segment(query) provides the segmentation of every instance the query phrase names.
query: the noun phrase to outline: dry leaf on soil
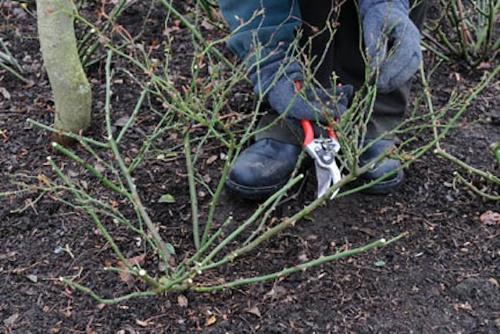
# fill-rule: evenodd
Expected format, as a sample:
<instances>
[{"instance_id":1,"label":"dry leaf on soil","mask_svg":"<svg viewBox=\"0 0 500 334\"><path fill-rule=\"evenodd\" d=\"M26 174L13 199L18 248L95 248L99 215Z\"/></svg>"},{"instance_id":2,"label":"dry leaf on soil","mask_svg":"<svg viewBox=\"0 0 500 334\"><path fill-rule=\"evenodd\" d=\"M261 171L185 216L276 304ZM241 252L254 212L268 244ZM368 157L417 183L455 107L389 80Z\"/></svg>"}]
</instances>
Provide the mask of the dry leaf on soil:
<instances>
[{"instance_id":1,"label":"dry leaf on soil","mask_svg":"<svg viewBox=\"0 0 500 334\"><path fill-rule=\"evenodd\" d=\"M257 309L259 308L255 306L251 308L246 310L247 312L256 316L259 318L261 317L261 314L259 309Z\"/></svg>"},{"instance_id":2,"label":"dry leaf on soil","mask_svg":"<svg viewBox=\"0 0 500 334\"><path fill-rule=\"evenodd\" d=\"M123 270L119 273L120 280L125 283L127 284L131 284L133 280L133 278L132 277L128 271L127 267L120 261L118 263L118 267ZM145 263L146 254L143 254L127 259L127 262L132 266L141 266Z\"/></svg>"},{"instance_id":3,"label":"dry leaf on soil","mask_svg":"<svg viewBox=\"0 0 500 334\"><path fill-rule=\"evenodd\" d=\"M188 306L188 302L187 298L183 295L179 295L177 299L178 303L179 306L182 307L186 307Z\"/></svg>"},{"instance_id":4,"label":"dry leaf on soil","mask_svg":"<svg viewBox=\"0 0 500 334\"><path fill-rule=\"evenodd\" d=\"M212 315L207 319L205 326L207 326L207 327L212 325L216 323L217 319L216 316Z\"/></svg>"},{"instance_id":5,"label":"dry leaf on soil","mask_svg":"<svg viewBox=\"0 0 500 334\"><path fill-rule=\"evenodd\" d=\"M14 314L10 316L3 321L3 323L5 327L12 327L18 319L19 317L19 313L14 313Z\"/></svg>"},{"instance_id":6,"label":"dry leaf on soil","mask_svg":"<svg viewBox=\"0 0 500 334\"><path fill-rule=\"evenodd\" d=\"M137 319L136 318L136 322L139 326L144 327L148 327L150 324L151 323L146 320L144 321Z\"/></svg>"},{"instance_id":7,"label":"dry leaf on soil","mask_svg":"<svg viewBox=\"0 0 500 334\"><path fill-rule=\"evenodd\" d=\"M494 212L490 210L488 211L487 211L480 216L480 220L483 224L488 226L492 226L500 224L500 213Z\"/></svg>"}]
</instances>

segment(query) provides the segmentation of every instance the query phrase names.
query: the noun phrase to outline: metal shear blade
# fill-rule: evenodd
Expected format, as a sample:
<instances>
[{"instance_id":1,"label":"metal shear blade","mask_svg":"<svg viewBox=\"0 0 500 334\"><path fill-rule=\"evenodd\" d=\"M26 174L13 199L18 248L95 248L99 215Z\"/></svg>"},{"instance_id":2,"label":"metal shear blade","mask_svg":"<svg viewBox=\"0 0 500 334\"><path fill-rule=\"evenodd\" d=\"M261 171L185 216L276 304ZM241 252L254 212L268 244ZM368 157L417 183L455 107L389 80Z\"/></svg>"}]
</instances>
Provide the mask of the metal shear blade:
<instances>
[{"instance_id":1,"label":"metal shear blade","mask_svg":"<svg viewBox=\"0 0 500 334\"><path fill-rule=\"evenodd\" d=\"M336 164L328 169L322 167L315 161L316 171L317 183L318 185L317 190L317 194L318 198L324 196L330 187L331 187L341 179L341 174ZM331 195L330 199L333 199L338 193L340 189L338 189Z\"/></svg>"}]
</instances>

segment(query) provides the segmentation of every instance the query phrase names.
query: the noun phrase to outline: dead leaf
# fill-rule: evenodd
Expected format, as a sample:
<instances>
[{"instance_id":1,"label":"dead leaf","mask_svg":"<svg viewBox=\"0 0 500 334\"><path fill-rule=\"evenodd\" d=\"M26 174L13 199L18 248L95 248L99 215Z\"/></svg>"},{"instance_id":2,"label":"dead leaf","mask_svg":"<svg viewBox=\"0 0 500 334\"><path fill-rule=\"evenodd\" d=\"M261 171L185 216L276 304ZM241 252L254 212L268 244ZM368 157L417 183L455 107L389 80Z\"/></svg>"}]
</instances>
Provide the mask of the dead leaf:
<instances>
[{"instance_id":1,"label":"dead leaf","mask_svg":"<svg viewBox=\"0 0 500 334\"><path fill-rule=\"evenodd\" d=\"M491 226L499 225L500 223L500 213L494 212L490 210L488 210L480 216L480 220L484 225Z\"/></svg>"},{"instance_id":2,"label":"dead leaf","mask_svg":"<svg viewBox=\"0 0 500 334\"><path fill-rule=\"evenodd\" d=\"M179 306L182 307L186 307L188 306L188 302L187 298L183 295L179 295L177 299L178 303Z\"/></svg>"},{"instance_id":3,"label":"dead leaf","mask_svg":"<svg viewBox=\"0 0 500 334\"><path fill-rule=\"evenodd\" d=\"M33 274L28 274L30 275L26 275L26 278L31 281L31 282L36 283L38 282L38 278L37 276Z\"/></svg>"},{"instance_id":4,"label":"dead leaf","mask_svg":"<svg viewBox=\"0 0 500 334\"><path fill-rule=\"evenodd\" d=\"M259 309L255 306L249 309L247 309L247 312L256 316L259 318L261 317L261 314Z\"/></svg>"},{"instance_id":5,"label":"dead leaf","mask_svg":"<svg viewBox=\"0 0 500 334\"><path fill-rule=\"evenodd\" d=\"M47 176L43 174L39 174L37 177L38 181L43 184L49 186L50 186L50 182Z\"/></svg>"},{"instance_id":6,"label":"dead leaf","mask_svg":"<svg viewBox=\"0 0 500 334\"><path fill-rule=\"evenodd\" d=\"M5 100L9 100L11 99L11 95L8 90L2 87L0 87L0 93L4 98Z\"/></svg>"},{"instance_id":7,"label":"dead leaf","mask_svg":"<svg viewBox=\"0 0 500 334\"><path fill-rule=\"evenodd\" d=\"M492 284L496 286L498 288L500 286L498 282L495 278L491 277L488 281Z\"/></svg>"},{"instance_id":8,"label":"dead leaf","mask_svg":"<svg viewBox=\"0 0 500 334\"><path fill-rule=\"evenodd\" d=\"M101 174L105 172L105 168L100 162L96 162L95 166L94 167L97 172L101 173Z\"/></svg>"},{"instance_id":9,"label":"dead leaf","mask_svg":"<svg viewBox=\"0 0 500 334\"><path fill-rule=\"evenodd\" d=\"M122 282L128 284L128 285L132 284L133 280L133 278L130 274L128 270L126 265L120 261L119 260L118 265L118 266L121 270L119 273L119 277ZM141 266L144 264L145 260L146 254L142 254L142 255L137 256L127 259L127 262L132 266Z\"/></svg>"},{"instance_id":10,"label":"dead leaf","mask_svg":"<svg viewBox=\"0 0 500 334\"><path fill-rule=\"evenodd\" d=\"M210 165L212 164L218 159L217 155L212 155L212 156L208 158L206 162L208 164L206 165Z\"/></svg>"},{"instance_id":11,"label":"dead leaf","mask_svg":"<svg viewBox=\"0 0 500 334\"><path fill-rule=\"evenodd\" d=\"M116 121L114 125L117 127L124 127L127 123L129 121L129 117L122 117L117 120Z\"/></svg>"},{"instance_id":12,"label":"dead leaf","mask_svg":"<svg viewBox=\"0 0 500 334\"><path fill-rule=\"evenodd\" d=\"M9 260L15 257L18 254L14 251L10 251L12 252L9 252L5 254L0 254L0 261L5 260Z\"/></svg>"},{"instance_id":13,"label":"dead leaf","mask_svg":"<svg viewBox=\"0 0 500 334\"><path fill-rule=\"evenodd\" d=\"M135 334L138 332L130 325L125 325L124 328L117 331L116 334Z\"/></svg>"},{"instance_id":14,"label":"dead leaf","mask_svg":"<svg viewBox=\"0 0 500 334\"><path fill-rule=\"evenodd\" d=\"M205 326L207 327L212 325L216 323L217 319L215 315L211 315L207 320Z\"/></svg>"},{"instance_id":15,"label":"dead leaf","mask_svg":"<svg viewBox=\"0 0 500 334\"><path fill-rule=\"evenodd\" d=\"M10 316L3 321L5 327L12 327L18 319L19 317L19 313L14 313L14 314Z\"/></svg>"},{"instance_id":16,"label":"dead leaf","mask_svg":"<svg viewBox=\"0 0 500 334\"><path fill-rule=\"evenodd\" d=\"M146 256L146 254L141 254L143 255L140 255L127 259L128 263L133 266L141 266L144 264Z\"/></svg>"},{"instance_id":17,"label":"dead leaf","mask_svg":"<svg viewBox=\"0 0 500 334\"><path fill-rule=\"evenodd\" d=\"M453 305L454 308L457 312L459 310L472 311L472 306L467 302L465 303L457 303Z\"/></svg>"},{"instance_id":18,"label":"dead leaf","mask_svg":"<svg viewBox=\"0 0 500 334\"><path fill-rule=\"evenodd\" d=\"M131 284L132 282L132 277L129 273L127 268L124 267L123 264L120 263L119 265L120 267L123 266L122 270L123 268L123 270L119 272L119 275L120 281L124 282L122 283Z\"/></svg>"},{"instance_id":19,"label":"dead leaf","mask_svg":"<svg viewBox=\"0 0 500 334\"><path fill-rule=\"evenodd\" d=\"M144 327L148 327L150 324L150 322L146 321L148 320L142 321L138 319L136 319L136 322L139 326Z\"/></svg>"},{"instance_id":20,"label":"dead leaf","mask_svg":"<svg viewBox=\"0 0 500 334\"><path fill-rule=\"evenodd\" d=\"M86 330L85 334L97 334L97 332L90 327L87 327Z\"/></svg>"},{"instance_id":21,"label":"dead leaf","mask_svg":"<svg viewBox=\"0 0 500 334\"><path fill-rule=\"evenodd\" d=\"M477 69L481 70L485 70L490 69L492 68L492 64L489 62L481 62L477 68Z\"/></svg>"},{"instance_id":22,"label":"dead leaf","mask_svg":"<svg viewBox=\"0 0 500 334\"><path fill-rule=\"evenodd\" d=\"M66 307L67 308L61 310L61 312L66 318L70 318L73 314L73 310L71 306L70 306Z\"/></svg>"},{"instance_id":23,"label":"dead leaf","mask_svg":"<svg viewBox=\"0 0 500 334\"><path fill-rule=\"evenodd\" d=\"M283 287L278 285L274 285L272 289L267 293L266 292L266 297L274 300L286 295L288 293L287 289Z\"/></svg>"},{"instance_id":24,"label":"dead leaf","mask_svg":"<svg viewBox=\"0 0 500 334\"><path fill-rule=\"evenodd\" d=\"M298 259L301 263L306 262L310 259L308 258L307 254L303 253L299 255L298 258Z\"/></svg>"},{"instance_id":25,"label":"dead leaf","mask_svg":"<svg viewBox=\"0 0 500 334\"><path fill-rule=\"evenodd\" d=\"M209 31L213 30L213 26L209 21L204 19L205 20L202 20L200 25L205 29Z\"/></svg>"}]
</instances>

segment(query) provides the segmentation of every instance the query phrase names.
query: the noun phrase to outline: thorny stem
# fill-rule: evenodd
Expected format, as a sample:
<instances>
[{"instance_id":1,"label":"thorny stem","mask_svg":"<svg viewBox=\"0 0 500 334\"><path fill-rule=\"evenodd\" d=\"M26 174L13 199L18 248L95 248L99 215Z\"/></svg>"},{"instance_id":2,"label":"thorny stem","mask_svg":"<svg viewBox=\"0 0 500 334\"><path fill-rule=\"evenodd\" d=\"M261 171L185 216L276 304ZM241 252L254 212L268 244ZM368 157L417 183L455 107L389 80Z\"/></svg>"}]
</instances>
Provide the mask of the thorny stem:
<instances>
[{"instance_id":1,"label":"thorny stem","mask_svg":"<svg viewBox=\"0 0 500 334\"><path fill-rule=\"evenodd\" d=\"M120 297L109 299L103 298L97 294L91 289L73 281L66 278L61 278L62 282L63 282L73 288L89 295L100 304L115 304L123 302L132 298L142 298L151 297L157 295L157 291L152 291L136 292L125 295Z\"/></svg>"},{"instance_id":2,"label":"thorny stem","mask_svg":"<svg viewBox=\"0 0 500 334\"><path fill-rule=\"evenodd\" d=\"M82 58L82 62L86 67L90 65L90 59L99 47L101 43L98 39L94 41L90 46L84 47L87 41L89 41L93 35L97 33L97 28L90 24L90 29L81 40L79 44L79 53ZM105 24L101 30L99 35L101 35L111 27L116 20L122 13L128 1L124 0L120 0L120 1L113 9Z\"/></svg>"},{"instance_id":3,"label":"thorny stem","mask_svg":"<svg viewBox=\"0 0 500 334\"><path fill-rule=\"evenodd\" d=\"M326 256L322 256L314 260L306 262L296 266L284 269L278 272L256 277L235 280L235 281L213 286L194 286L190 288L197 292L211 292L230 288L234 288L239 286L253 284L261 282L279 279L281 277L287 276L297 272L305 271L308 269L330 262L349 257L352 257L376 248L384 247L408 235L408 233L404 233L387 241L385 239L381 239L361 247Z\"/></svg>"},{"instance_id":4,"label":"thorny stem","mask_svg":"<svg viewBox=\"0 0 500 334\"><path fill-rule=\"evenodd\" d=\"M476 174L498 185L500 185L500 178L497 177L489 172L486 172L476 168L467 164L461 160L445 151L445 150L436 148L434 151L434 153L441 157L446 159L461 167L471 173Z\"/></svg>"},{"instance_id":5,"label":"thorny stem","mask_svg":"<svg viewBox=\"0 0 500 334\"><path fill-rule=\"evenodd\" d=\"M130 193L130 200L138 211L158 247L160 257L163 259L165 267L171 269L170 262L169 263L170 256L166 244L161 237L156 226L152 221L143 204L137 191L137 188L121 155L116 142L114 139L112 130L111 117L111 67L112 51L108 51L108 54L106 64L106 88L105 111L106 126L108 134L108 141L112 152L128 185Z\"/></svg>"},{"instance_id":6,"label":"thorny stem","mask_svg":"<svg viewBox=\"0 0 500 334\"><path fill-rule=\"evenodd\" d=\"M200 43L205 46L206 46L206 50L212 52L215 56L232 70L237 70L234 64L230 61L217 49L211 45L196 27L187 20L185 16L180 13L175 9L173 5L166 0L160 0L164 7L183 23L186 27L198 41Z\"/></svg>"},{"instance_id":7,"label":"thorny stem","mask_svg":"<svg viewBox=\"0 0 500 334\"><path fill-rule=\"evenodd\" d=\"M282 203L282 199L286 196L286 193L282 193L280 196L275 199L274 203L272 203L264 214L259 225L252 233L242 244L247 244L251 241L260 233L261 233L266 223L270 216L276 209L276 207ZM298 159L297 164L294 170L291 175L291 178L294 178L297 174L304 159L306 153L303 149Z\"/></svg>"},{"instance_id":8,"label":"thorny stem","mask_svg":"<svg viewBox=\"0 0 500 334\"><path fill-rule=\"evenodd\" d=\"M461 182L464 184L475 193L481 197L482 197L488 200L495 201L500 201L500 196L496 196L491 194L486 193L486 192L481 190L465 179L460 173L456 172L454 172L454 176Z\"/></svg>"},{"instance_id":9,"label":"thorny stem","mask_svg":"<svg viewBox=\"0 0 500 334\"><path fill-rule=\"evenodd\" d=\"M498 185L500 184L500 179L492 174L481 170L471 166L442 149L440 145L440 140L444 137L442 133L446 134L450 129L451 122L446 126L441 134L439 134L438 125L434 117L434 113L431 94L424 73L423 68L421 68L421 76L424 86L424 90L428 107L433 117L432 119L433 123L433 130L436 147L434 151L436 155L446 159L471 173L478 175L489 181ZM500 70L500 66L497 66L495 69L484 81L469 98L456 115L461 115L466 110L473 98L479 94L489 81L497 75ZM490 200L497 200L498 196L488 194L480 190L460 175L459 173L455 172L455 176L474 192L479 195ZM455 116L454 121L459 120Z\"/></svg>"},{"instance_id":10,"label":"thorny stem","mask_svg":"<svg viewBox=\"0 0 500 334\"><path fill-rule=\"evenodd\" d=\"M118 258L132 275L136 275L143 279L146 284L152 288L156 288L156 289L160 287L159 283L153 278L149 276L145 270L136 270L129 262L123 254L111 235L110 235L108 231L99 218L94 209L87 206L85 206L84 209L95 224L100 232L111 247ZM79 192L71 181L62 171L50 157L47 158L52 168L61 180L65 183L76 198L83 200L83 199Z\"/></svg>"},{"instance_id":11,"label":"thorny stem","mask_svg":"<svg viewBox=\"0 0 500 334\"><path fill-rule=\"evenodd\" d=\"M94 210L86 206L85 209L103 236L111 246L111 247L117 256L123 263L129 269L133 269L129 264L125 257L119 248L116 244L113 239L96 214ZM51 166L54 171L58 176L68 187L75 197L81 200L83 199L76 189L74 185L56 164L49 156L48 160Z\"/></svg>"},{"instance_id":12,"label":"thorny stem","mask_svg":"<svg viewBox=\"0 0 500 334\"><path fill-rule=\"evenodd\" d=\"M424 36L434 45L443 51L441 52L431 48L428 49L444 59L448 58L443 52L452 55L463 60L471 67L476 67L482 63L494 59L499 50L500 43L492 40L495 24L498 19L498 15L500 10L500 4L497 0L475 1L469 1L467 6L464 6L461 0L454 0L450 1L440 1L443 8L443 15L437 19L437 23L435 28L431 29L430 33L424 33ZM449 33L445 33L441 27L449 25L455 33L453 39L449 37ZM433 33L437 38L432 37Z\"/></svg>"},{"instance_id":13,"label":"thorny stem","mask_svg":"<svg viewBox=\"0 0 500 334\"><path fill-rule=\"evenodd\" d=\"M214 217L224 186L229 174L232 160L234 152L234 144L232 141L228 151L226 160L220 181L219 182L216 190L213 196L211 201L208 215L207 220L204 231L201 244L204 245L207 241L208 236L209 238L210 229L212 228Z\"/></svg>"},{"instance_id":14,"label":"thorny stem","mask_svg":"<svg viewBox=\"0 0 500 334\"><path fill-rule=\"evenodd\" d=\"M426 77L424 68L423 63L420 67L420 77L422 82L424 94L428 108L429 108L429 112L431 115L433 130L434 138L438 138L438 126L437 121L435 115L434 106L432 102L432 96L430 88ZM440 150L440 141L436 141L436 148Z\"/></svg>"},{"instance_id":15,"label":"thorny stem","mask_svg":"<svg viewBox=\"0 0 500 334\"><path fill-rule=\"evenodd\" d=\"M149 88L145 88L142 92L131 115L121 130L116 140L117 143L120 143L126 133L130 127L134 122L137 115L139 111L142 106L144 99L146 96Z\"/></svg>"},{"instance_id":16,"label":"thorny stem","mask_svg":"<svg viewBox=\"0 0 500 334\"><path fill-rule=\"evenodd\" d=\"M31 82L15 70L6 64L3 63L0 58L0 67L9 72L17 78L27 84L31 84Z\"/></svg>"},{"instance_id":17,"label":"thorny stem","mask_svg":"<svg viewBox=\"0 0 500 334\"><path fill-rule=\"evenodd\" d=\"M79 164L85 168L89 172L96 177L103 186L108 189L126 197L129 197L130 194L127 193L125 189L119 187L95 169L95 167L86 162L72 151L69 149L53 141L52 147L58 151Z\"/></svg>"},{"instance_id":18,"label":"thorny stem","mask_svg":"<svg viewBox=\"0 0 500 334\"><path fill-rule=\"evenodd\" d=\"M279 233L288 227L292 226L322 204L327 199L338 189L344 186L351 181L354 177L351 173L329 189L324 196L315 200L293 216L289 218L285 218L285 220L277 225L269 229L248 244L234 251L227 255L222 259L214 263L208 264L208 263L213 257L208 257L202 262L200 271L204 271L215 268L232 261L241 256L252 251L262 243L268 240L273 236Z\"/></svg>"},{"instance_id":19,"label":"thorny stem","mask_svg":"<svg viewBox=\"0 0 500 334\"><path fill-rule=\"evenodd\" d=\"M210 246L222 233L229 224L233 221L233 217L229 216L226 220L207 241L203 243L201 247L194 255L187 259L186 264L186 266L188 266L195 262L207 251Z\"/></svg>"},{"instance_id":20,"label":"thorny stem","mask_svg":"<svg viewBox=\"0 0 500 334\"><path fill-rule=\"evenodd\" d=\"M259 207L251 216L234 231L227 237L217 245L213 251L206 257L201 261L201 266L205 265L209 262L222 250L243 231L250 225L264 212L267 207L275 201L282 193L286 192L296 184L303 178L302 173L296 177L292 179L280 190L274 194L262 204Z\"/></svg>"},{"instance_id":21,"label":"thorny stem","mask_svg":"<svg viewBox=\"0 0 500 334\"><path fill-rule=\"evenodd\" d=\"M189 132L188 128L184 137L184 150L186 161L187 174L191 206L192 223L193 231L193 238L195 246L197 250L200 248L199 219L198 206L198 199L194 175L194 168L192 160L191 151Z\"/></svg>"},{"instance_id":22,"label":"thorny stem","mask_svg":"<svg viewBox=\"0 0 500 334\"><path fill-rule=\"evenodd\" d=\"M106 149L110 147L109 146L108 143L104 143L81 135L69 132L62 132L62 131L34 120L28 117L27 122L34 126L53 133L60 134L61 134L72 139L79 141L83 141L89 144L93 145L97 147Z\"/></svg>"},{"instance_id":23,"label":"thorny stem","mask_svg":"<svg viewBox=\"0 0 500 334\"><path fill-rule=\"evenodd\" d=\"M20 80L29 85L31 82L22 75L23 70L15 58L11 53L1 38L0 39L0 67L6 70Z\"/></svg>"}]
</instances>

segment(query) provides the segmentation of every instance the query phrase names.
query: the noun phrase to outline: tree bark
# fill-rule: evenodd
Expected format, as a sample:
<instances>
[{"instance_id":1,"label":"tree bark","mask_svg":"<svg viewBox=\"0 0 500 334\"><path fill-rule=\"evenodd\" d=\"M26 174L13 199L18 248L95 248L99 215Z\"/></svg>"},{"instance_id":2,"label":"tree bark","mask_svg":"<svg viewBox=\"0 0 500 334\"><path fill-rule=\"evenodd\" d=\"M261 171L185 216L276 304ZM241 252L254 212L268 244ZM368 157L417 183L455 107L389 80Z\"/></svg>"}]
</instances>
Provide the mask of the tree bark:
<instances>
[{"instance_id":1,"label":"tree bark","mask_svg":"<svg viewBox=\"0 0 500 334\"><path fill-rule=\"evenodd\" d=\"M55 102L55 112L54 127L59 130L76 133L87 129L91 121L92 94L90 85L79 58L74 28L74 14L76 10L73 0L37 0L38 30L44 64L47 71Z\"/></svg>"}]
</instances>

